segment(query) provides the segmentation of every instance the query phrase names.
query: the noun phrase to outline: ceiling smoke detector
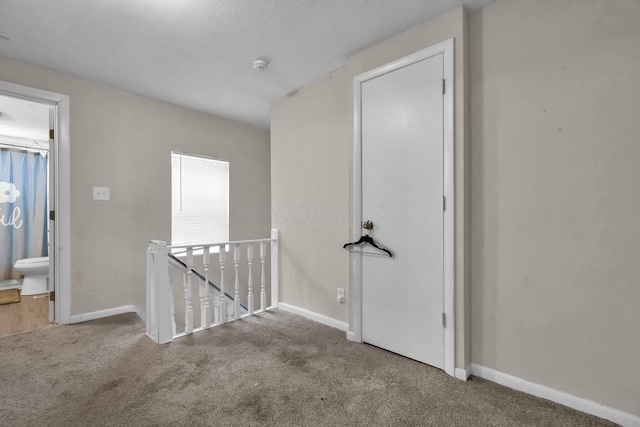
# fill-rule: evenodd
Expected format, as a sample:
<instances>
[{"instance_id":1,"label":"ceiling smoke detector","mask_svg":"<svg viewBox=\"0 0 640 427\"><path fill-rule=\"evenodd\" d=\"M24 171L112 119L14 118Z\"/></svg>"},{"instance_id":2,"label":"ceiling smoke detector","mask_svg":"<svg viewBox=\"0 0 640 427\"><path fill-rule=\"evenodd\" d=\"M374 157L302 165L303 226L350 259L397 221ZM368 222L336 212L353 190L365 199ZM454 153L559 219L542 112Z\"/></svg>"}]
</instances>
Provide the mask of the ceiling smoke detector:
<instances>
[{"instance_id":1,"label":"ceiling smoke detector","mask_svg":"<svg viewBox=\"0 0 640 427\"><path fill-rule=\"evenodd\" d=\"M253 67L255 71L261 72L267 69L268 65L268 63L266 60L262 59L256 59L253 64Z\"/></svg>"}]
</instances>

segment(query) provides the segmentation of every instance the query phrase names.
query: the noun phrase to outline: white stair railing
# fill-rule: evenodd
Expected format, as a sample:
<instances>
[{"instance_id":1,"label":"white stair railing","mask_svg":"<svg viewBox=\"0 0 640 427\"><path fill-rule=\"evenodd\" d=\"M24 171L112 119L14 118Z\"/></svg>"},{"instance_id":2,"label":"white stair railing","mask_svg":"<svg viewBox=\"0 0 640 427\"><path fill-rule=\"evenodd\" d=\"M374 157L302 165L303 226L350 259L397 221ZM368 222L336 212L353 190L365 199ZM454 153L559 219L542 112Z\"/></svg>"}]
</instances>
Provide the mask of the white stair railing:
<instances>
[{"instance_id":1,"label":"white stair railing","mask_svg":"<svg viewBox=\"0 0 640 427\"><path fill-rule=\"evenodd\" d=\"M278 230L271 231L271 238L208 244L169 246L163 241L150 241L147 253L147 335L158 343L170 342L175 338L203 330L219 324L272 309L278 307ZM260 292L259 307L255 307L253 283L254 271L260 268ZM226 254L227 250L233 250L233 271L225 270ZM233 291L225 288L225 275L233 274ZM260 263L254 263L254 245L259 245ZM211 250L218 252L218 260L212 263ZM218 285L210 280L214 277L220 277ZM193 286L198 286L197 295L194 300ZM270 268L270 281L266 281L268 268ZM267 291L270 287L270 299ZM241 255L246 253L246 259Z\"/></svg>"}]
</instances>

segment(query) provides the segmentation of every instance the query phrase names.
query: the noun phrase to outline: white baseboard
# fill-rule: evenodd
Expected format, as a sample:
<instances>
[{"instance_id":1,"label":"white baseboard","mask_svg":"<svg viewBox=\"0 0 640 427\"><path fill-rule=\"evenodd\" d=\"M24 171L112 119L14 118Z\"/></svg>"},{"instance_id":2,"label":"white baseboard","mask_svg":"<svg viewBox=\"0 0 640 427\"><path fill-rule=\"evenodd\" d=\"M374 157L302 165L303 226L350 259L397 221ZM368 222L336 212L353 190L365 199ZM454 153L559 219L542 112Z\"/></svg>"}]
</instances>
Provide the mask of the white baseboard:
<instances>
[{"instance_id":1,"label":"white baseboard","mask_svg":"<svg viewBox=\"0 0 640 427\"><path fill-rule=\"evenodd\" d=\"M455 378L460 379L466 381L469 377L471 374L471 365L467 365L466 369L459 368L455 368L455 370L454 374Z\"/></svg>"},{"instance_id":2,"label":"white baseboard","mask_svg":"<svg viewBox=\"0 0 640 427\"><path fill-rule=\"evenodd\" d=\"M116 307L108 309L101 310L93 312L72 315L70 319L70 323L77 323L113 316L121 314L133 312L135 313L144 320L144 311L140 310L134 305L126 305L124 306Z\"/></svg>"},{"instance_id":3,"label":"white baseboard","mask_svg":"<svg viewBox=\"0 0 640 427\"><path fill-rule=\"evenodd\" d=\"M558 403L563 405L616 423L626 427L640 427L640 417L564 392L542 385L531 382L491 368L471 363L471 374L497 383L516 390L520 391Z\"/></svg>"},{"instance_id":4,"label":"white baseboard","mask_svg":"<svg viewBox=\"0 0 640 427\"><path fill-rule=\"evenodd\" d=\"M338 329L345 332L349 331L349 327L347 323L304 309L288 304L279 301L278 308L284 311L292 313L331 327Z\"/></svg>"}]
</instances>

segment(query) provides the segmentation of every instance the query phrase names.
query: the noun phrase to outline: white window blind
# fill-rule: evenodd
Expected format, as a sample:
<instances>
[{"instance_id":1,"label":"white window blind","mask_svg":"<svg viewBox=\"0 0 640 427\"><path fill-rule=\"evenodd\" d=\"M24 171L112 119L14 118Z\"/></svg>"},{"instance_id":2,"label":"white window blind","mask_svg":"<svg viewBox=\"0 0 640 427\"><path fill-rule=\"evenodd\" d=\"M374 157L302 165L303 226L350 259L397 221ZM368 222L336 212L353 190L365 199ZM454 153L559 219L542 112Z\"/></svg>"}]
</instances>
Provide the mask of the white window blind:
<instances>
[{"instance_id":1,"label":"white window blind","mask_svg":"<svg viewBox=\"0 0 640 427\"><path fill-rule=\"evenodd\" d=\"M229 163L224 161L172 152L172 245L195 244L225 242L229 241Z\"/></svg>"}]
</instances>

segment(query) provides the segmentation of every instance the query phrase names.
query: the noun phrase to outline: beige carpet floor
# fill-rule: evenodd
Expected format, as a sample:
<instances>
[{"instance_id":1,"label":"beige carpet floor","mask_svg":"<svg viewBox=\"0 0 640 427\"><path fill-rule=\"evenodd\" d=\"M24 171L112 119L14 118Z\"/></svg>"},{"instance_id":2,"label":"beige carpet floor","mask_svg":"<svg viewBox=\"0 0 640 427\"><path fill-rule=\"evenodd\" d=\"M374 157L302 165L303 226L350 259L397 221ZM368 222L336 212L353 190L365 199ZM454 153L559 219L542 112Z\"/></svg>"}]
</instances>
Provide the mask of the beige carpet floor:
<instances>
[{"instance_id":1,"label":"beige carpet floor","mask_svg":"<svg viewBox=\"0 0 640 427\"><path fill-rule=\"evenodd\" d=\"M376 426L609 426L613 424L559 405L476 378L464 382L450 377L441 371L368 345L348 342L342 332L285 312L275 311L223 325L162 346L154 344L144 333L144 325L133 313L74 325L45 327L0 338L0 426Z\"/></svg>"}]
</instances>

